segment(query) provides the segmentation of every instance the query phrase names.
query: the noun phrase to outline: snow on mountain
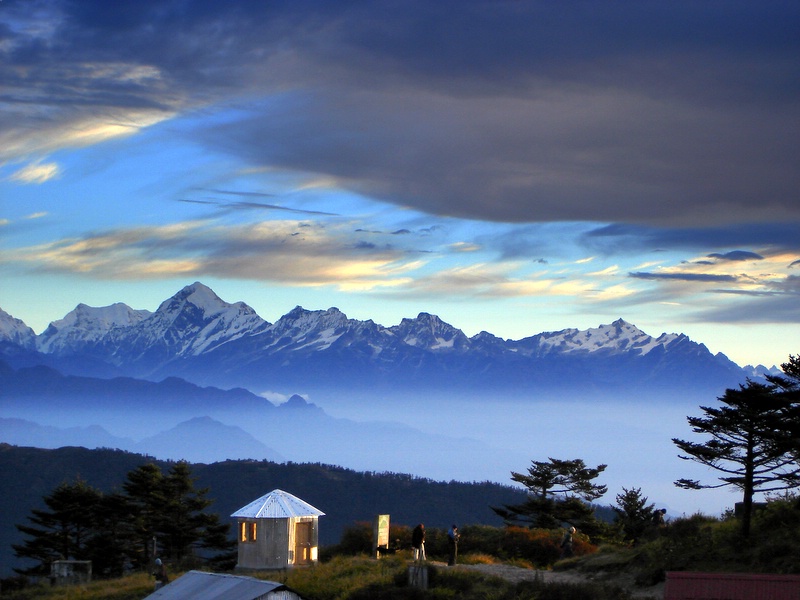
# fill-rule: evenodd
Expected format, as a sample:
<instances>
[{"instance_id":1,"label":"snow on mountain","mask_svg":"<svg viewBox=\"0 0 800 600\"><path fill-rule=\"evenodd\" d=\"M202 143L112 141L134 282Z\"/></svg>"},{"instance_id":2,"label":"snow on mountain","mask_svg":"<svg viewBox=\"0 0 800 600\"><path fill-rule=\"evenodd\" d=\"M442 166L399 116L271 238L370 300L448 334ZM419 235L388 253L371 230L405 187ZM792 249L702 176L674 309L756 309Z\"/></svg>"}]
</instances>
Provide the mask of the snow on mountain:
<instances>
[{"instance_id":1,"label":"snow on mountain","mask_svg":"<svg viewBox=\"0 0 800 600\"><path fill-rule=\"evenodd\" d=\"M161 305L156 313L163 310L166 320L172 319L169 329L180 328L184 319L195 318L192 323L197 329L193 342L186 348L186 352L196 355L200 354L208 349L241 337L253 334L269 324L256 314L254 310L242 301L230 304L222 300L208 287L197 282L189 286Z\"/></svg>"},{"instance_id":2,"label":"snow on mountain","mask_svg":"<svg viewBox=\"0 0 800 600\"><path fill-rule=\"evenodd\" d=\"M242 302L232 304L222 301L210 288L196 281L161 304L155 312L145 321L139 323L132 332L126 333L124 337L133 342L134 346L146 352L158 347L167 354L175 356L190 355L198 355L212 348L243 336L251 335L268 324L256 314L254 310Z\"/></svg>"},{"instance_id":3,"label":"snow on mountain","mask_svg":"<svg viewBox=\"0 0 800 600\"><path fill-rule=\"evenodd\" d=\"M195 282L162 303L155 312L135 311L122 304L95 310L82 304L60 321L54 322L39 338L39 351L56 359L65 373L105 376L99 367L114 368L118 374L156 380L173 375L201 385L255 389L322 390L351 385L366 389L379 385L389 389L428 387L448 388L527 389L562 386L570 373L581 372L580 385L627 386L728 386L744 380L744 371L721 354L712 355L705 346L694 342L684 335L664 333L655 338L622 319L587 330L571 329L542 333L516 341L502 339L484 331L469 339L461 330L426 312L392 327L351 319L337 308L310 311L298 306L271 325L241 301L230 305L201 283ZM11 323L8 315L0 323Z\"/></svg>"},{"instance_id":4,"label":"snow on mountain","mask_svg":"<svg viewBox=\"0 0 800 600\"><path fill-rule=\"evenodd\" d=\"M656 339L621 318L608 325L603 325L585 330L567 329L558 332L542 333L522 341L524 345L534 351L545 353L586 353L599 352L620 353L624 352L644 356L657 347L666 347L676 341L686 337L678 334L663 334Z\"/></svg>"},{"instance_id":5,"label":"snow on mountain","mask_svg":"<svg viewBox=\"0 0 800 600\"><path fill-rule=\"evenodd\" d=\"M343 335L355 322L348 319L345 314L335 307L325 310L309 311L297 306L269 328L269 336L275 340L272 350L289 347L295 350L305 349L322 350L327 349Z\"/></svg>"},{"instance_id":6,"label":"snow on mountain","mask_svg":"<svg viewBox=\"0 0 800 600\"><path fill-rule=\"evenodd\" d=\"M416 319L403 319L399 325L390 328L397 338L407 345L432 351L461 350L469 349L470 341L462 331L446 323L436 316L421 312Z\"/></svg>"},{"instance_id":7,"label":"snow on mountain","mask_svg":"<svg viewBox=\"0 0 800 600\"><path fill-rule=\"evenodd\" d=\"M95 308L81 303L62 319L51 323L48 327L36 340L37 349L41 352L49 354L60 354L73 353L80 349L100 341L107 336L112 329L129 327L136 324L150 315L150 311L144 310L135 310L123 303L116 303L110 306Z\"/></svg>"},{"instance_id":8,"label":"snow on mountain","mask_svg":"<svg viewBox=\"0 0 800 600\"><path fill-rule=\"evenodd\" d=\"M0 308L0 342L9 342L26 349L32 349L35 347L36 337L35 332L21 320L13 317Z\"/></svg>"},{"instance_id":9,"label":"snow on mountain","mask_svg":"<svg viewBox=\"0 0 800 600\"><path fill-rule=\"evenodd\" d=\"M758 366L747 365L742 368L749 378L763 378L767 375L780 377L784 375L783 371L775 365L769 368L764 365L759 364Z\"/></svg>"},{"instance_id":10,"label":"snow on mountain","mask_svg":"<svg viewBox=\"0 0 800 600\"><path fill-rule=\"evenodd\" d=\"M241 302L230 304L221 300L211 289L200 283L195 283L184 288L161 304L156 311L134 310L123 304L100 308L93 308L82 304L60 321L53 322L37 341L39 352L62 355L85 353L106 356L111 364L119 365L143 363L145 372L151 367L180 356L196 356L227 342L256 333L268 324L255 313L252 308Z\"/></svg>"}]
</instances>

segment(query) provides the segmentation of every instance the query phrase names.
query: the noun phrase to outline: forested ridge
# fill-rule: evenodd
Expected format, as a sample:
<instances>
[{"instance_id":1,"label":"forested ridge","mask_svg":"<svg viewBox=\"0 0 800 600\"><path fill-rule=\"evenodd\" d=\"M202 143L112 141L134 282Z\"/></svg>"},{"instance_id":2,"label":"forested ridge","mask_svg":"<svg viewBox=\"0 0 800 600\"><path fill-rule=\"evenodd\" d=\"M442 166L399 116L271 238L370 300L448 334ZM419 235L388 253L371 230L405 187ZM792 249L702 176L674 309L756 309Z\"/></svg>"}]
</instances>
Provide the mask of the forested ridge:
<instances>
[{"instance_id":1,"label":"forested ridge","mask_svg":"<svg viewBox=\"0 0 800 600\"><path fill-rule=\"evenodd\" d=\"M371 521L376 514L390 514L393 523L412 525L421 521L434 527L445 527L451 523L500 525L502 521L489 507L517 503L523 500L525 493L514 487L486 482L440 482L398 473L366 473L329 465L242 460L207 464L191 464L191 472L199 488L209 487L208 498L214 500L208 511L219 514L221 521L228 522L231 513L273 489L282 489L298 496L326 513L320 523L320 541L323 546L337 543L346 527L358 522ZM14 525L25 524L32 510L44 507L43 498L60 484L80 480L103 492L119 491L128 473L142 465L153 462L165 471L174 463L118 450L71 447L49 450L0 444L0 474L6 490L0 496L0 510L3 516L0 526L0 556L4 577L16 566L11 545L23 539Z\"/></svg>"}]
</instances>

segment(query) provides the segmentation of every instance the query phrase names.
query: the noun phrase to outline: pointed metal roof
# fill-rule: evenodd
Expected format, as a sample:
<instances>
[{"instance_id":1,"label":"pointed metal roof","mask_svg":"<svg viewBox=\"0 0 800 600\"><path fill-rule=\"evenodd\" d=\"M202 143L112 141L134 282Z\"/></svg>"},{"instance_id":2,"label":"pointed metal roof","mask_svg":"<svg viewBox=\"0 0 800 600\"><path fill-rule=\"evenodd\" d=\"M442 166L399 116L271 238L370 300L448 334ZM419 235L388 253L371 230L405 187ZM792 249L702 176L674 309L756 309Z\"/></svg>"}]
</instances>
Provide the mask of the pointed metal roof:
<instances>
[{"instance_id":1,"label":"pointed metal roof","mask_svg":"<svg viewBox=\"0 0 800 600\"><path fill-rule=\"evenodd\" d=\"M232 514L231 517L244 518L286 518L316 516L322 516L326 514L306 502L287 492L277 489L254 501Z\"/></svg>"}]
</instances>

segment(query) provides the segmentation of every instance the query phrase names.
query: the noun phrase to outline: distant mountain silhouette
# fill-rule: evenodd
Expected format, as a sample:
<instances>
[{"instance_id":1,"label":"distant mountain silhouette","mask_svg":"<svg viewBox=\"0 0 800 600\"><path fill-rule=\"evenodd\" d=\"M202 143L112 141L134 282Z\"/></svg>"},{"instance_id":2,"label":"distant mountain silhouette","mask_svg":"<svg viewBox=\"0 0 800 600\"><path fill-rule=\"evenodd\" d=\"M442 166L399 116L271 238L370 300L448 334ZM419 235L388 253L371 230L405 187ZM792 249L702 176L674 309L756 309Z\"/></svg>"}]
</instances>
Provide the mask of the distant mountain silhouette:
<instances>
[{"instance_id":1,"label":"distant mountain silhouette","mask_svg":"<svg viewBox=\"0 0 800 600\"><path fill-rule=\"evenodd\" d=\"M173 428L142 440L132 447L135 451L162 459L183 460L198 463L208 463L233 459L256 459L282 462L287 460L275 450L262 443L238 427L223 424L209 417L196 417Z\"/></svg>"}]
</instances>

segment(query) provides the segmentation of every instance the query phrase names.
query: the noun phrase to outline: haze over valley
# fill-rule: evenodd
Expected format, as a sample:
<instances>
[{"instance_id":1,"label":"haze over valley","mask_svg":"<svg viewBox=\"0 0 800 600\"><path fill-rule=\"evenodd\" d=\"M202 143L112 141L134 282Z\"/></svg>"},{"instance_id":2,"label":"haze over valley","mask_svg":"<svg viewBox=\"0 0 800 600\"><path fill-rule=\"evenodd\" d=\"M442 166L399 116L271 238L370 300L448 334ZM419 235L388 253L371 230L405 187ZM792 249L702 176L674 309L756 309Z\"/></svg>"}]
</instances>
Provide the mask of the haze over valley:
<instances>
[{"instance_id":1,"label":"haze over valley","mask_svg":"<svg viewBox=\"0 0 800 600\"><path fill-rule=\"evenodd\" d=\"M768 369L740 366L680 334L649 335L622 320L585 331L546 332L520 340L504 340L485 332L468 339L460 330L426 313L391 327L349 319L335 309L311 312L298 307L273 324L262 320L245 302L228 303L199 281L182 289L151 312L120 304L96 308L81 305L38 335L7 313L2 320L3 350L1 431L9 443L57 447L59 442L97 447L116 447L169 459L211 462L233 457L335 464L359 470L406 473L434 479L510 483L510 474L547 457L581 458L592 464L609 464L603 480L609 485L608 504L623 487L641 487L644 493L676 514L703 511L718 514L737 499L710 491L693 493L675 489L672 482L680 477L707 475L678 458L670 437L687 435L686 417L733 385Z\"/></svg>"}]
</instances>

